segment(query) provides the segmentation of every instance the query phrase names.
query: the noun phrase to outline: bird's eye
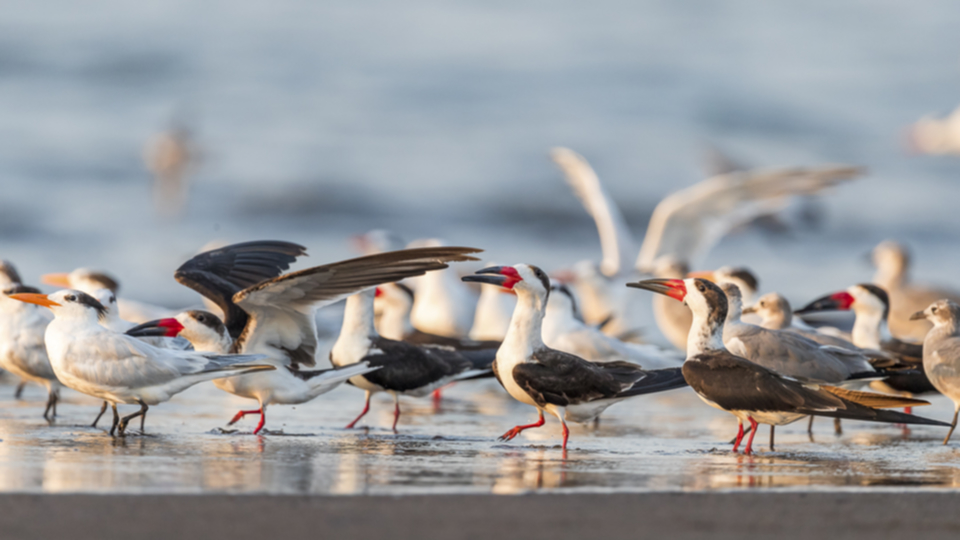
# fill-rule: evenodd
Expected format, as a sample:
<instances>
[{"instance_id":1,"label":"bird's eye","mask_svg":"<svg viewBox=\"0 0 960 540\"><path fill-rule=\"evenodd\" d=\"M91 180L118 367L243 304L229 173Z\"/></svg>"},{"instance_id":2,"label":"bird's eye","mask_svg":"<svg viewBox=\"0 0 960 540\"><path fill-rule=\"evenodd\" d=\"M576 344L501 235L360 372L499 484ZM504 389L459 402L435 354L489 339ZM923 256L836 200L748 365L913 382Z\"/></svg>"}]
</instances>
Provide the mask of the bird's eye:
<instances>
[{"instance_id":1,"label":"bird's eye","mask_svg":"<svg viewBox=\"0 0 960 540\"><path fill-rule=\"evenodd\" d=\"M76 296L72 295L68 295L63 298L67 301L74 301L76 300Z\"/></svg>"},{"instance_id":2,"label":"bird's eye","mask_svg":"<svg viewBox=\"0 0 960 540\"><path fill-rule=\"evenodd\" d=\"M705 288L702 284L698 284L698 286L697 287L700 292L705 292Z\"/></svg>"},{"instance_id":3,"label":"bird's eye","mask_svg":"<svg viewBox=\"0 0 960 540\"><path fill-rule=\"evenodd\" d=\"M196 317L197 321L202 322L206 319L205 318L203 315L199 315Z\"/></svg>"},{"instance_id":4,"label":"bird's eye","mask_svg":"<svg viewBox=\"0 0 960 540\"><path fill-rule=\"evenodd\" d=\"M760 304L761 307L765 307L765 302L763 301L761 301Z\"/></svg>"},{"instance_id":5,"label":"bird's eye","mask_svg":"<svg viewBox=\"0 0 960 540\"><path fill-rule=\"evenodd\" d=\"M934 307L931 308L931 313L936 313L938 308L934 306Z\"/></svg>"}]
</instances>

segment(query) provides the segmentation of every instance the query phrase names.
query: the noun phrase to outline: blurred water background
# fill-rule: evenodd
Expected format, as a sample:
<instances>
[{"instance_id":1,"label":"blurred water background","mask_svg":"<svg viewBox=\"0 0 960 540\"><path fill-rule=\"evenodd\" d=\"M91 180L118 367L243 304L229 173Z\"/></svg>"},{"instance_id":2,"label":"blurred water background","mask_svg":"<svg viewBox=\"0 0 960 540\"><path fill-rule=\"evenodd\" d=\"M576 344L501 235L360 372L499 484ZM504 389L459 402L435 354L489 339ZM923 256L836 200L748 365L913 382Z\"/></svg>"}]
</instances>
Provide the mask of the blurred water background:
<instances>
[{"instance_id":1,"label":"blurred water background","mask_svg":"<svg viewBox=\"0 0 960 540\"><path fill-rule=\"evenodd\" d=\"M383 226L410 238L440 235L452 243L484 247L497 262L531 262L551 269L600 255L595 228L546 155L550 146L565 145L585 155L620 203L639 240L653 207L664 195L702 179L701 157L707 144L715 144L751 166L776 166L844 162L868 166L870 174L826 198L826 221L819 230L778 237L752 232L726 239L710 256L709 265L746 264L760 273L763 291L779 290L799 300L870 277L861 255L886 236L906 240L915 251L920 279L958 284L957 159L910 156L904 149L903 128L926 112L946 113L960 101L960 4L950 1L894 2L817 0L799 3L630 1L625 2L301 2L88 1L12 2L0 18L0 236L3 257L14 261L32 284L40 274L84 265L107 269L121 277L123 295L177 307L196 298L170 278L176 267L210 240L288 239L310 247L312 265L353 255L347 236ZM150 176L141 159L145 143L176 119L188 125L203 157L189 184L189 201L181 219L159 217L152 209Z\"/></svg>"}]
</instances>

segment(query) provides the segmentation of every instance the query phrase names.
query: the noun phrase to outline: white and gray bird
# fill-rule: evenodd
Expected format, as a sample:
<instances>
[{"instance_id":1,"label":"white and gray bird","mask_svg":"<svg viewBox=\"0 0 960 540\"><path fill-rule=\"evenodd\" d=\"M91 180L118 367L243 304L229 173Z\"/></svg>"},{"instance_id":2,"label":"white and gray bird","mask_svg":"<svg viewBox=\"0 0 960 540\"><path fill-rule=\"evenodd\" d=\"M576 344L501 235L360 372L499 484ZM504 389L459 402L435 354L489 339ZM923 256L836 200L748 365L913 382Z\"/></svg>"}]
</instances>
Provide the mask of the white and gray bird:
<instances>
[{"instance_id":1,"label":"white and gray bird","mask_svg":"<svg viewBox=\"0 0 960 540\"><path fill-rule=\"evenodd\" d=\"M476 307L477 297L473 291L462 283L455 269L447 269L429 273L406 281L415 293L414 304L410 315L413 326L418 330L432 334L454 338L467 338L472 327ZM422 239L410 243L407 248L440 248L446 245L441 239Z\"/></svg>"},{"instance_id":2,"label":"white and gray bird","mask_svg":"<svg viewBox=\"0 0 960 540\"><path fill-rule=\"evenodd\" d=\"M729 282L719 286L726 295L728 309L723 332L724 345L732 353L786 376L833 384L841 383L876 371L871 364L869 356L859 351L822 345L795 333L767 329L741 321L742 302L738 288Z\"/></svg>"},{"instance_id":3,"label":"white and gray bird","mask_svg":"<svg viewBox=\"0 0 960 540\"><path fill-rule=\"evenodd\" d=\"M26 293L40 294L39 289L15 283L4 288L0 296L0 367L19 377L24 381L40 384L47 389L48 398L43 417L51 423L56 415L56 407L62 386L53 370L48 357L44 341L46 329L53 317L51 311L42 307L18 301L11 296Z\"/></svg>"},{"instance_id":4,"label":"white and gray bird","mask_svg":"<svg viewBox=\"0 0 960 540\"><path fill-rule=\"evenodd\" d=\"M80 392L108 401L113 405L114 419L111 436L117 428L122 437L130 420L145 415L150 406L159 404L192 386L201 382L257 371L273 370L274 366L258 362L263 355L225 355L156 348L134 337L115 332L101 325L100 320L104 313L104 307L90 295L77 290L62 290L50 295L31 293L14 294L10 298L50 308L55 316L45 331L45 344L53 371L62 384ZM140 410L121 419L115 406L119 403L140 405Z\"/></svg>"},{"instance_id":5,"label":"white and gray bird","mask_svg":"<svg viewBox=\"0 0 960 540\"><path fill-rule=\"evenodd\" d=\"M860 175L861 169L848 166L825 166L816 168L801 168L766 170L727 171L667 196L655 208L634 266L641 273L667 279L683 278L690 266L699 266L712 248L730 232L763 216L773 215L785 209L793 197L812 195ZM553 160L562 168L567 180L595 222L601 239L602 263L591 263L596 270L591 272L589 267L577 267L573 286L581 299L585 322L596 325L604 318L612 318L603 331L613 335L625 336L639 330L640 316L636 302L626 302L619 292L630 274L626 261L635 244L614 199L602 186L596 174L583 157L569 149L557 148L552 151ZM668 340L682 351L686 345L686 335L690 325L689 316L667 302L659 301L654 306L657 323Z\"/></svg>"},{"instance_id":6,"label":"white and gray bird","mask_svg":"<svg viewBox=\"0 0 960 540\"><path fill-rule=\"evenodd\" d=\"M960 306L949 300L938 300L922 311L916 313L912 316L916 321L922 318L931 322L933 327L924 339L923 350L923 364L926 375L935 388L954 402L955 409L950 429L942 444L947 444L956 426L960 412Z\"/></svg>"},{"instance_id":7,"label":"white and gray bird","mask_svg":"<svg viewBox=\"0 0 960 540\"><path fill-rule=\"evenodd\" d=\"M926 320L910 320L913 314L924 309L932 303L941 299L948 299L954 302L960 302L960 292L943 288L913 283L909 275L911 262L910 254L905 246L892 240L886 240L877 245L871 252L872 262L877 269L872 282L884 289L890 297L890 309L889 326L893 335L902 339L918 342L922 341L932 325Z\"/></svg>"},{"instance_id":8,"label":"white and gray bird","mask_svg":"<svg viewBox=\"0 0 960 540\"><path fill-rule=\"evenodd\" d=\"M655 345L624 342L605 334L595 327L586 324L579 315L574 294L567 286L560 284L552 284L542 323L542 339L547 347L578 356L592 362L630 361L648 369L658 369L670 367L677 367L682 363L683 355L675 351L667 351Z\"/></svg>"}]
</instances>

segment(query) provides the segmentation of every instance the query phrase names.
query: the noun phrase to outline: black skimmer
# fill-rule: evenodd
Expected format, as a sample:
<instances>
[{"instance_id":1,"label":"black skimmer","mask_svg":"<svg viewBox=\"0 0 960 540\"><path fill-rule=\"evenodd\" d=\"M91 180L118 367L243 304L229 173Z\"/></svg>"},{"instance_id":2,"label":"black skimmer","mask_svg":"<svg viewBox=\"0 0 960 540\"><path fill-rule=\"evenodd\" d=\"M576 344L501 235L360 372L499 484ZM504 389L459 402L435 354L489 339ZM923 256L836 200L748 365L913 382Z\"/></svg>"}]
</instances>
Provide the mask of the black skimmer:
<instances>
[{"instance_id":1,"label":"black skimmer","mask_svg":"<svg viewBox=\"0 0 960 540\"><path fill-rule=\"evenodd\" d=\"M368 290L353 295L347 299L341 332L330 353L331 364L342 369L359 363L381 368L376 371L358 375L350 379L350 384L366 392L364 409L346 428L352 428L369 410L371 395L381 392L390 393L394 399L394 417L392 429L395 433L400 414L399 395L423 397L454 381L476 377L489 372L495 350L481 351L459 351L447 346L420 345L383 338L377 332L374 325L374 290Z\"/></svg>"},{"instance_id":2,"label":"black skimmer","mask_svg":"<svg viewBox=\"0 0 960 540\"><path fill-rule=\"evenodd\" d=\"M877 270L872 282L885 290L889 296L890 304L889 329L895 337L910 341L921 342L932 325L927 320L910 320L913 314L924 309L937 300L946 299L960 303L960 294L956 291L912 283L909 274L911 260L907 248L901 244L888 240L877 245L871 253L872 261Z\"/></svg>"},{"instance_id":3,"label":"black skimmer","mask_svg":"<svg viewBox=\"0 0 960 540\"><path fill-rule=\"evenodd\" d=\"M95 299L82 291L64 290L48 295L29 293L12 294L10 298L50 308L54 314L44 336L51 367L62 384L82 393L108 401L113 405L114 419L111 435L118 429L122 437L129 421L146 413L150 406L169 400L172 396L200 382L264 370L274 370L275 366L258 362L264 355L223 355L154 347L136 338L110 330L99 323L105 308ZM142 408L136 413L120 418L117 409L117 403L136 404Z\"/></svg>"},{"instance_id":4,"label":"black skimmer","mask_svg":"<svg viewBox=\"0 0 960 540\"><path fill-rule=\"evenodd\" d=\"M13 295L28 293L39 294L40 290L17 283L7 286L0 294L0 367L17 376L23 381L35 382L47 388L48 398L43 416L49 423L54 421L61 385L50 363L45 346L45 331L53 317L51 311L38 306L24 303L13 299Z\"/></svg>"},{"instance_id":5,"label":"black skimmer","mask_svg":"<svg viewBox=\"0 0 960 540\"><path fill-rule=\"evenodd\" d=\"M521 402L536 407L540 418L533 424L516 426L501 436L500 440L511 440L526 429L543 426L545 411L556 417L562 424L563 438L562 448L565 452L569 434L566 421L591 422L608 407L627 398L686 386L679 368L648 371L633 363L620 361L597 364L573 355L549 348L542 341L541 330L544 313L550 290L550 278L540 269L532 265L520 264L513 266L490 267L464 277L464 280L498 285L516 291L517 303L507 335L497 353L492 369L498 380L511 396Z\"/></svg>"},{"instance_id":6,"label":"black skimmer","mask_svg":"<svg viewBox=\"0 0 960 540\"><path fill-rule=\"evenodd\" d=\"M937 391L923 371L923 345L903 341L892 336L888 329L888 321L890 314L890 302L887 294L881 287L871 284L859 284L850 287L846 290L823 296L796 311L797 315L828 311L838 311L853 310L856 316L851 336L854 345L863 349L879 350L897 362L897 367L914 368L901 371L891 371L884 380L870 382L874 389L910 397Z\"/></svg>"},{"instance_id":7,"label":"black skimmer","mask_svg":"<svg viewBox=\"0 0 960 540\"><path fill-rule=\"evenodd\" d=\"M542 338L545 345L550 348L577 356L592 362L606 362L620 360L630 361L649 369L655 369L679 366L683 360L683 355L675 351L667 351L655 345L624 342L606 334L595 327L585 324L579 314L574 294L565 284L552 284L542 323Z\"/></svg>"},{"instance_id":8,"label":"black skimmer","mask_svg":"<svg viewBox=\"0 0 960 540\"><path fill-rule=\"evenodd\" d=\"M750 454L757 424L781 425L793 422L805 416L821 416L892 423L907 423L933 425L946 425L941 422L898 412L872 408L927 404L923 401L848 390L817 383L803 382L795 378L785 376L730 352L724 345L724 329L728 308L727 296L721 288L707 280L696 278L681 279L654 279L631 283L631 287L649 290L675 299L686 304L693 314L694 323L688 338L687 356L682 369L687 382L707 404L730 413L738 418L739 428L733 447L735 452L743 438L743 422L748 422L752 429L744 452Z\"/></svg>"},{"instance_id":9,"label":"black skimmer","mask_svg":"<svg viewBox=\"0 0 960 540\"><path fill-rule=\"evenodd\" d=\"M942 444L947 444L956 426L960 412L960 306L949 300L940 300L913 315L914 320L925 318L934 325L926 336L923 345L923 365L929 380L936 389L954 402L955 410L949 431Z\"/></svg>"},{"instance_id":10,"label":"black skimmer","mask_svg":"<svg viewBox=\"0 0 960 540\"><path fill-rule=\"evenodd\" d=\"M67 289L79 290L90 295L101 289L108 289L116 294L120 287L118 280L111 275L105 272L88 268L78 268L69 273L56 273L43 275L40 280L45 284ZM125 298L117 298L118 314L122 319L136 323L167 316L172 313L169 309Z\"/></svg>"},{"instance_id":11,"label":"black skimmer","mask_svg":"<svg viewBox=\"0 0 960 540\"><path fill-rule=\"evenodd\" d=\"M223 327L231 340L229 351L265 355L268 362L278 367L275 371L216 381L218 388L239 396L257 400L260 406L257 410L240 411L229 423L235 423L248 414L259 414L260 421L254 433L261 431L265 421L265 409L270 404L296 404L310 400L352 377L378 368L362 363L334 370L305 370L301 368L314 366L318 342L314 320L314 311L364 289L447 267L446 262L476 260L466 254L480 251L473 248L451 247L412 249L366 256L280 275L299 256L305 254L305 247L285 242L263 241L237 244L198 255L180 267L174 275L178 282L197 291L218 305L224 314ZM182 332L193 317L182 313L178 318L179 326L169 319L146 323L138 332L159 333L158 328L191 339L197 335ZM197 333L206 332L209 338L194 343L195 347L211 346L220 351L225 343L222 333L210 334L210 330L219 328L213 320L196 326Z\"/></svg>"}]
</instances>

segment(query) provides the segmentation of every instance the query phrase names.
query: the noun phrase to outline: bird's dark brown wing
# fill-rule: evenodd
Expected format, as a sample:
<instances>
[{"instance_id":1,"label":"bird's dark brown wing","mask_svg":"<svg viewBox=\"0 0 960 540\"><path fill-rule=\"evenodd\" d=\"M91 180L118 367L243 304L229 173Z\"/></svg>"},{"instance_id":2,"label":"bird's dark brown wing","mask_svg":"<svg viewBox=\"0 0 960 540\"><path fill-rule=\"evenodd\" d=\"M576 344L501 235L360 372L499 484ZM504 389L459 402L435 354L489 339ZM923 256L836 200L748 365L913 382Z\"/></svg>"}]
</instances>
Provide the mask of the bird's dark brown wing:
<instances>
[{"instance_id":1,"label":"bird's dark brown wing","mask_svg":"<svg viewBox=\"0 0 960 540\"><path fill-rule=\"evenodd\" d=\"M780 375L770 370L725 351L711 351L688 359L683 366L683 373L688 383L702 396L728 411L787 412L801 414L890 423L901 423L935 425L947 425L941 422L895 411L870 408L842 398L816 385L807 385Z\"/></svg>"},{"instance_id":2,"label":"bird's dark brown wing","mask_svg":"<svg viewBox=\"0 0 960 540\"><path fill-rule=\"evenodd\" d=\"M521 363L513 368L512 375L517 384L531 396L538 405L543 406L549 404L565 406L614 397L624 389L625 384L599 366L573 355L551 349L544 348L533 352L533 362Z\"/></svg>"},{"instance_id":3,"label":"bird's dark brown wing","mask_svg":"<svg viewBox=\"0 0 960 540\"><path fill-rule=\"evenodd\" d=\"M923 360L923 348L922 344L917 344L905 342L895 338L882 342L881 346L883 351L893 354L898 357L903 361L910 364L922 364Z\"/></svg>"},{"instance_id":4,"label":"bird's dark brown wing","mask_svg":"<svg viewBox=\"0 0 960 540\"><path fill-rule=\"evenodd\" d=\"M231 245L199 254L180 266L175 273L175 279L181 284L194 290L215 303L224 312L225 318L224 322L231 336L236 339L242 331L247 321L247 314L232 301L233 295L246 288L276 277L286 270L298 257L306 254L306 248L297 244L280 241L253 241Z\"/></svg>"},{"instance_id":5,"label":"bird's dark brown wing","mask_svg":"<svg viewBox=\"0 0 960 540\"><path fill-rule=\"evenodd\" d=\"M369 366L382 366L379 370L363 375L367 380L386 389L403 392L425 387L443 379L453 377L472 368L471 363L455 354L446 354L441 350L435 350L379 337L373 344L373 348L379 350L383 353L366 356L363 360L369 362Z\"/></svg>"}]
</instances>

